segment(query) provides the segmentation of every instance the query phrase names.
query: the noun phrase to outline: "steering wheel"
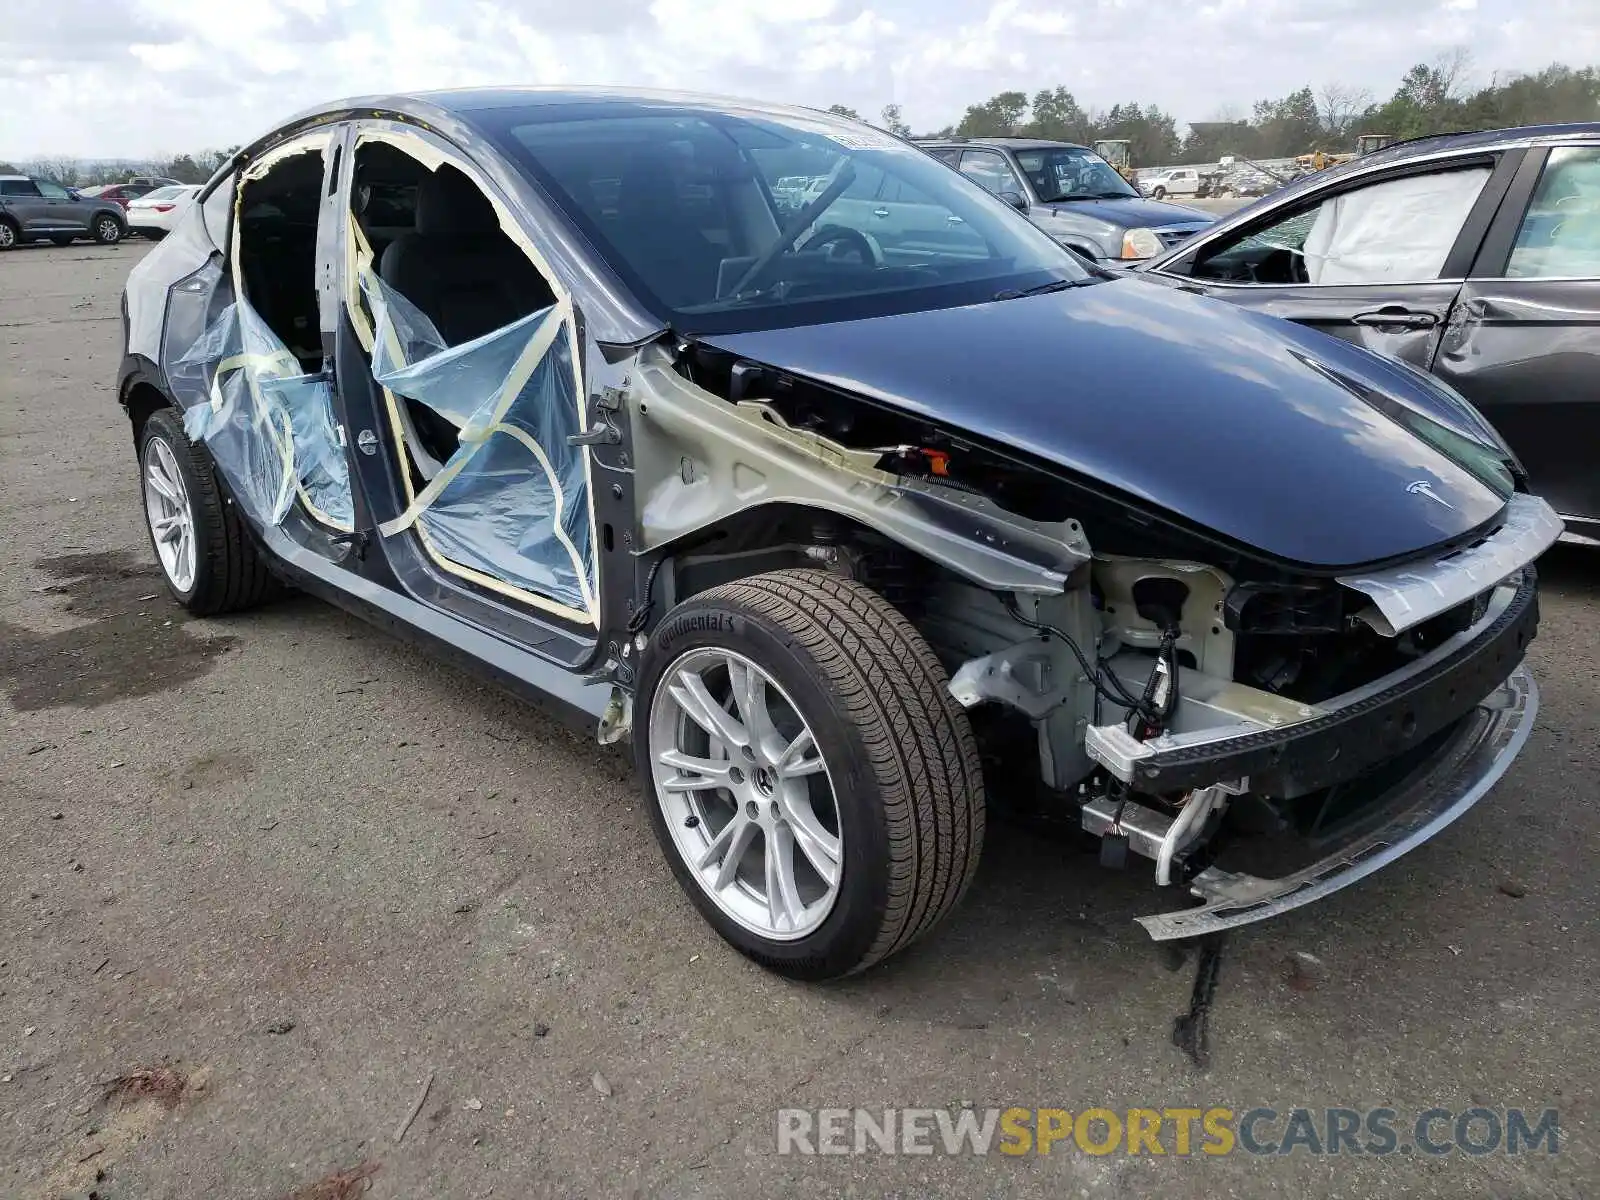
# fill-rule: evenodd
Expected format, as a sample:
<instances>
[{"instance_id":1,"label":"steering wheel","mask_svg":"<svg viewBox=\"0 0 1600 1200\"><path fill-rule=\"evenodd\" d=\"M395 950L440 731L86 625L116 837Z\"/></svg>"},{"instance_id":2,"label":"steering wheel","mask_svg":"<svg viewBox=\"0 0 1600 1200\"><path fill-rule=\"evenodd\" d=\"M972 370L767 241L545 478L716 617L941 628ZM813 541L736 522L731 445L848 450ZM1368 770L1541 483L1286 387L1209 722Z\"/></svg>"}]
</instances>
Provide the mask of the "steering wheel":
<instances>
[{"instance_id":1,"label":"steering wheel","mask_svg":"<svg viewBox=\"0 0 1600 1200\"><path fill-rule=\"evenodd\" d=\"M863 266L879 267L883 265L883 252L875 239L856 229L840 226L830 226L819 230L805 242L802 248L807 251L825 251L829 262L858 262Z\"/></svg>"}]
</instances>

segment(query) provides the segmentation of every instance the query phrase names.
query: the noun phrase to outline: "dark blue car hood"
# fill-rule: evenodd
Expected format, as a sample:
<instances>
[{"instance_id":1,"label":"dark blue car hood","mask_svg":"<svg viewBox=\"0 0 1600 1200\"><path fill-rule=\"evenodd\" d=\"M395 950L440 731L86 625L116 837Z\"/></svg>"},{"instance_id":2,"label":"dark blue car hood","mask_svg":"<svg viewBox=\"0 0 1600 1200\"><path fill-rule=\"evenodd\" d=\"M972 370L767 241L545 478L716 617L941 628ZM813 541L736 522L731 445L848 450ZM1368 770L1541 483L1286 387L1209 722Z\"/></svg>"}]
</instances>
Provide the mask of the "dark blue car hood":
<instances>
[{"instance_id":1,"label":"dark blue car hood","mask_svg":"<svg viewBox=\"0 0 1600 1200\"><path fill-rule=\"evenodd\" d=\"M1043 208L1065 215L1074 213L1104 221L1122 228L1151 227L1186 224L1206 225L1215 222L1211 214L1174 204L1134 197L1112 199L1067 201L1043 204Z\"/></svg>"},{"instance_id":2,"label":"dark blue car hood","mask_svg":"<svg viewBox=\"0 0 1600 1200\"><path fill-rule=\"evenodd\" d=\"M851 392L1031 456L1276 558L1323 570L1401 558L1485 526L1500 512L1511 489L1498 464L1503 457L1466 403L1425 376L1331 337L1191 294L1124 279L1034 297L846 322L707 337L710 346Z\"/></svg>"}]
</instances>

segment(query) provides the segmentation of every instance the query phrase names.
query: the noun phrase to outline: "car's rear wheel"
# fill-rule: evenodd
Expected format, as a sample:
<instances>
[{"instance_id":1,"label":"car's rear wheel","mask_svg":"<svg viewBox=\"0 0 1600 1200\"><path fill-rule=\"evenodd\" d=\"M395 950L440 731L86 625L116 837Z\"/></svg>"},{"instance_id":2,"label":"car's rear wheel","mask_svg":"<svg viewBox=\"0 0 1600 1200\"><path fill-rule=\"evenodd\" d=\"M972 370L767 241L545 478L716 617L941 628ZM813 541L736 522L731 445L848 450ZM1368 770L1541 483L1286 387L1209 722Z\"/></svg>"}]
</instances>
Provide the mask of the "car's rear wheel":
<instances>
[{"instance_id":1,"label":"car's rear wheel","mask_svg":"<svg viewBox=\"0 0 1600 1200\"><path fill-rule=\"evenodd\" d=\"M236 509L222 494L207 451L189 441L176 410L162 408L150 416L139 432L138 453L147 530L168 587L180 604L197 615L213 615L252 607L280 593L281 587L269 572Z\"/></svg>"},{"instance_id":2,"label":"car's rear wheel","mask_svg":"<svg viewBox=\"0 0 1600 1200\"><path fill-rule=\"evenodd\" d=\"M13 249L19 242L19 231L9 218L0 218L0 251Z\"/></svg>"},{"instance_id":3,"label":"car's rear wheel","mask_svg":"<svg viewBox=\"0 0 1600 1200\"><path fill-rule=\"evenodd\" d=\"M663 619L642 657L633 739L653 824L677 878L697 908L729 943L765 966L794 978L825 979L863 970L929 931L957 902L976 872L986 814L979 757L965 714L948 694L948 678L922 636L886 600L859 584L821 571L780 571L737 581L694 596Z\"/></svg>"},{"instance_id":4,"label":"car's rear wheel","mask_svg":"<svg viewBox=\"0 0 1600 1200\"><path fill-rule=\"evenodd\" d=\"M52 243L59 247L71 246L75 240L74 235L56 235L51 237Z\"/></svg>"},{"instance_id":5,"label":"car's rear wheel","mask_svg":"<svg viewBox=\"0 0 1600 1200\"><path fill-rule=\"evenodd\" d=\"M94 219L92 233L93 239L98 243L104 245L115 244L123 238L124 228L121 222L109 214L100 214Z\"/></svg>"}]
</instances>

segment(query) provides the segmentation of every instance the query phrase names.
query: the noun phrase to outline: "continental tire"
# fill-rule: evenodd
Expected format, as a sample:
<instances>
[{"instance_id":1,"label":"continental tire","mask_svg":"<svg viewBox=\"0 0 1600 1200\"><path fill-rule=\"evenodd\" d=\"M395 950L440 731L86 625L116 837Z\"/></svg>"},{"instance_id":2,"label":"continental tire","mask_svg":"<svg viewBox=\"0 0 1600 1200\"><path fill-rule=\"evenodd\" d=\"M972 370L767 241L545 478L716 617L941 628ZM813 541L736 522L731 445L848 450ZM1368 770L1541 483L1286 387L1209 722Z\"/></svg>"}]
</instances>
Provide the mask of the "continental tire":
<instances>
[{"instance_id":1,"label":"continental tire","mask_svg":"<svg viewBox=\"0 0 1600 1200\"><path fill-rule=\"evenodd\" d=\"M207 451L189 441L176 410L166 407L153 413L140 429L137 443L141 489L151 543L170 592L188 610L202 617L249 609L282 594L282 587L266 568L262 554L244 525L236 507L224 498Z\"/></svg>"},{"instance_id":2,"label":"continental tire","mask_svg":"<svg viewBox=\"0 0 1600 1200\"><path fill-rule=\"evenodd\" d=\"M956 905L974 876L984 839L985 805L979 756L965 713L947 693L948 677L922 636L889 602L860 584L822 571L793 569L750 577L697 594L664 617L642 655L632 738L654 828L675 874L691 900L722 937L754 961L790 977L816 981L862 971L926 934ZM782 886L786 846L791 887Z\"/></svg>"}]
</instances>

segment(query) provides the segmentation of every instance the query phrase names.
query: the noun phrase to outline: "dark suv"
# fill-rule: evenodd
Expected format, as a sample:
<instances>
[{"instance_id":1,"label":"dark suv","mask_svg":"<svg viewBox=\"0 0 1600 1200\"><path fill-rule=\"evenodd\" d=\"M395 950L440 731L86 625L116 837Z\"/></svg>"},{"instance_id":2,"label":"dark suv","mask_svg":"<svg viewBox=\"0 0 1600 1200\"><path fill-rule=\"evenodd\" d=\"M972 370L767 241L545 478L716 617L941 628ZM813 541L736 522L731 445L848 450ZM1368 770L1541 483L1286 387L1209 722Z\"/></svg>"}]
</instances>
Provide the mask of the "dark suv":
<instances>
[{"instance_id":1,"label":"dark suv","mask_svg":"<svg viewBox=\"0 0 1600 1200\"><path fill-rule=\"evenodd\" d=\"M1093 260L1144 260L1178 244L1213 222L1213 216L1193 208L1146 199L1105 160L1087 147L1047 140L1012 138L979 138L918 142L928 151L1027 215L1033 223L1059 243Z\"/></svg>"},{"instance_id":2,"label":"dark suv","mask_svg":"<svg viewBox=\"0 0 1600 1200\"><path fill-rule=\"evenodd\" d=\"M121 240L127 230L126 218L121 207L113 200L97 197L80 197L65 187L52 181L22 176L0 176L0 251L46 237L58 245L68 245L77 238L88 237L102 244L113 244Z\"/></svg>"}]
</instances>

